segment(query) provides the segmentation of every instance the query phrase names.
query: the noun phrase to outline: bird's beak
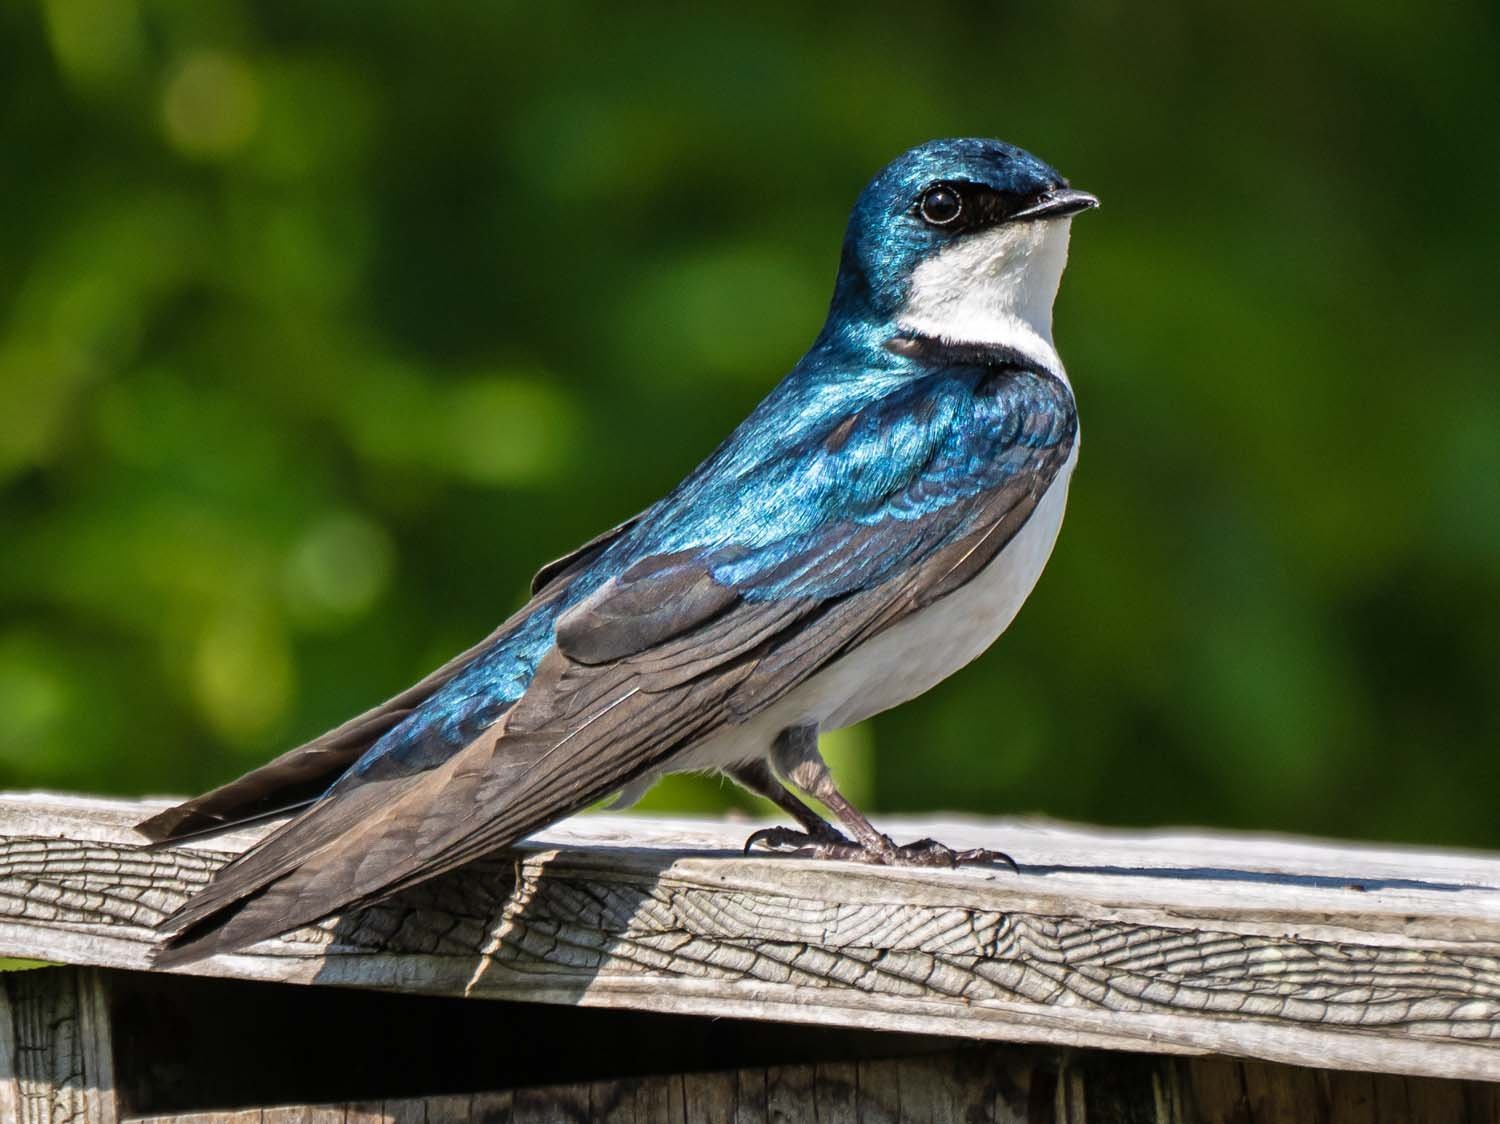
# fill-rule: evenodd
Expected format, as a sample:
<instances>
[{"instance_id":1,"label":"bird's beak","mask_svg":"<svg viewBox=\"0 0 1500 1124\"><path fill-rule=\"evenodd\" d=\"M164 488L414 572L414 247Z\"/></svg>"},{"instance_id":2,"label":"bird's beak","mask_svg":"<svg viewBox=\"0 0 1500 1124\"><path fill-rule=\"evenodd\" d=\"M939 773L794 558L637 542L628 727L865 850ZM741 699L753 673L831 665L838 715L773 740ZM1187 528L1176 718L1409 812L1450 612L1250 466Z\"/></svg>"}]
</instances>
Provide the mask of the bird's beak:
<instances>
[{"instance_id":1,"label":"bird's beak","mask_svg":"<svg viewBox=\"0 0 1500 1124\"><path fill-rule=\"evenodd\" d=\"M1058 188L1043 193L1026 207L1010 216L1010 220L1028 220L1067 217L1098 206L1100 201L1090 193L1069 188Z\"/></svg>"}]
</instances>

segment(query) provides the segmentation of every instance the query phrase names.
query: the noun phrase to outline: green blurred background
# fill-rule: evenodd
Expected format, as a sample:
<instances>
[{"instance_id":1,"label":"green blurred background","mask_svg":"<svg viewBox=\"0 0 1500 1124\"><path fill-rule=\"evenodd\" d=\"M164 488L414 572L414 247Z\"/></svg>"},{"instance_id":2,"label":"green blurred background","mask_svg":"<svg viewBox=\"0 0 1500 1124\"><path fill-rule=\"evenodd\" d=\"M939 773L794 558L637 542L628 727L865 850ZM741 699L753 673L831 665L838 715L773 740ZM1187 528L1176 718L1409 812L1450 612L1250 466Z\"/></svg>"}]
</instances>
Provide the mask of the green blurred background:
<instances>
[{"instance_id":1,"label":"green blurred background","mask_svg":"<svg viewBox=\"0 0 1500 1124\"><path fill-rule=\"evenodd\" d=\"M1077 224L1056 330L1080 398L1084 439L1068 520L1050 570L1007 638L976 664L918 701L833 740L849 791L881 810L1031 811L1121 825L1187 822L1500 847L1495 747L1500 743L1500 332L1497 322L1500 44L1494 3L1247 6L1127 3L794 5L719 16L689 6L217 0L54 0L0 6L0 786L130 793L195 791L230 777L404 686L488 630L519 601L535 566L650 502L695 464L795 361L821 324L848 205L867 177L904 147L938 135L998 135L1030 148L1105 201ZM676 778L657 788L647 806L705 810L744 802L712 779Z\"/></svg>"}]
</instances>

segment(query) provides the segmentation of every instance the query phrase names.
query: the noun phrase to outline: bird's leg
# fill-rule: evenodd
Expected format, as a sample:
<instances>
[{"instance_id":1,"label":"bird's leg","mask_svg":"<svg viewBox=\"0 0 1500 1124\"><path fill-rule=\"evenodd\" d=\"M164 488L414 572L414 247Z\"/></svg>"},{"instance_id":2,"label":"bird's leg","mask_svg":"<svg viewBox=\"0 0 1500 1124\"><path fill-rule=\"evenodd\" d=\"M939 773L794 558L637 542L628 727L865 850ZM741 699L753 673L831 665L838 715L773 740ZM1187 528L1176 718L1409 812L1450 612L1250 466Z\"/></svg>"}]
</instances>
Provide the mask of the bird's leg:
<instances>
[{"instance_id":1,"label":"bird's leg","mask_svg":"<svg viewBox=\"0 0 1500 1124\"><path fill-rule=\"evenodd\" d=\"M727 775L752 792L772 801L802 826L802 832L779 826L758 830L747 839L743 849L748 853L758 842L771 847L792 846L799 847L820 843L849 844L849 840L836 828L827 822L781 783L764 760L757 760L726 770Z\"/></svg>"},{"instance_id":2,"label":"bird's leg","mask_svg":"<svg viewBox=\"0 0 1500 1124\"><path fill-rule=\"evenodd\" d=\"M777 738L771 751L771 761L779 774L805 792L824 803L853 835L857 843L817 844L810 850L818 857L843 858L876 863L885 862L896 850L894 843L882 833L839 792L818 749L818 731L816 726L804 725L786 729Z\"/></svg>"},{"instance_id":3,"label":"bird's leg","mask_svg":"<svg viewBox=\"0 0 1500 1124\"><path fill-rule=\"evenodd\" d=\"M957 851L931 838L900 846L881 832L838 791L830 772L818 749L817 726L790 727L778 737L772 749L771 759L777 772L830 809L856 839L858 843L815 841L797 852L811 857L843 859L881 865L936 866L952 867L972 863L1002 863L1017 870L1015 862L1005 853L983 849Z\"/></svg>"}]
</instances>

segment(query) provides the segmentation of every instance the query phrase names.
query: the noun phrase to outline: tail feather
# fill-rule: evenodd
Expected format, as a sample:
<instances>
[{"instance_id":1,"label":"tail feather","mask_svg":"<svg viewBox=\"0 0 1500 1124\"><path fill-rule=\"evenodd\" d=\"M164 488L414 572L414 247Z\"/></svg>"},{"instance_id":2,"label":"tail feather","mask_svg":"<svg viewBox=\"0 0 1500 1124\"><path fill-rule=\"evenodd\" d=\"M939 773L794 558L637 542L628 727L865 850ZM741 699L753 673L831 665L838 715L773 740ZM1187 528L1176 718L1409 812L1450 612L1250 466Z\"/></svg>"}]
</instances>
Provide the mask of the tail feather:
<instances>
[{"instance_id":1,"label":"tail feather","mask_svg":"<svg viewBox=\"0 0 1500 1124\"><path fill-rule=\"evenodd\" d=\"M206 794L163 811L136 826L155 843L167 843L237 827L290 811L319 797L360 756L524 618L519 612L485 638L401 693L303 745L286 752L265 765Z\"/></svg>"},{"instance_id":2,"label":"tail feather","mask_svg":"<svg viewBox=\"0 0 1500 1124\"><path fill-rule=\"evenodd\" d=\"M527 810L510 831L486 838L480 850L486 853L508 846L541 824L597 798L618 785L602 775L597 785L563 795L563 804L535 803L499 778L520 776L559 739L554 735L506 738L504 721L447 761L421 774L372 780L347 788L292 820L215 874L213 880L160 925L168 935L154 962L161 967L178 966L279 935L349 909L369 906L474 856L459 844L497 811L520 797Z\"/></svg>"},{"instance_id":3,"label":"tail feather","mask_svg":"<svg viewBox=\"0 0 1500 1124\"><path fill-rule=\"evenodd\" d=\"M137 825L137 829L158 845L179 842L244 826L302 807L322 794L367 748L368 742L332 748L314 742L291 751L241 777L206 794L160 812Z\"/></svg>"},{"instance_id":4,"label":"tail feather","mask_svg":"<svg viewBox=\"0 0 1500 1124\"><path fill-rule=\"evenodd\" d=\"M149 851L166 849L186 842L215 837L237 829L255 826L265 822L302 811L317 802L315 797L277 807L258 814L247 814L226 822L214 822L198 828L178 830L168 838L154 839L143 848ZM143 830L142 826L138 825L137 830Z\"/></svg>"},{"instance_id":5,"label":"tail feather","mask_svg":"<svg viewBox=\"0 0 1500 1124\"><path fill-rule=\"evenodd\" d=\"M234 951L261 938L252 935L247 939L242 937L234 923L264 890L259 890L249 897L234 903L223 911L174 934L158 945L151 951L150 960L153 967L167 969L176 968L202 960L220 953Z\"/></svg>"},{"instance_id":6,"label":"tail feather","mask_svg":"<svg viewBox=\"0 0 1500 1124\"><path fill-rule=\"evenodd\" d=\"M273 832L251 849L218 870L211 882L160 923L160 930L170 934L166 947L183 946L227 923L257 897L336 844L352 842L380 809L391 801L394 781L370 782L342 794L339 799L320 802ZM294 916L284 912L275 919L281 932L315 920L336 908L336 903L314 916Z\"/></svg>"}]
</instances>

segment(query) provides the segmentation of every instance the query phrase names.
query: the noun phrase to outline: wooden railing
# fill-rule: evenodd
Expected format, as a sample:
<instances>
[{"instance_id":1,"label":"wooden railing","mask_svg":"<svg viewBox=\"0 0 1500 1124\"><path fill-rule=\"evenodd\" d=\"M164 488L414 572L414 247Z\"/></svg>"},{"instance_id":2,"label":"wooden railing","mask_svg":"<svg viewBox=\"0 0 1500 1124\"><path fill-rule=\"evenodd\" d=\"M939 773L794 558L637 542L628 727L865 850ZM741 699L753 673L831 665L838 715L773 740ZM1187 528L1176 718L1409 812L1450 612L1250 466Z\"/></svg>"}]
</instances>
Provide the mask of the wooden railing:
<instances>
[{"instance_id":1,"label":"wooden railing","mask_svg":"<svg viewBox=\"0 0 1500 1124\"><path fill-rule=\"evenodd\" d=\"M626 1030L552 1023L580 1064L531 1072L496 1059L494 1083L445 1088L440 1064L410 1096L435 1098L457 1119L513 1119L516 1090L546 1084L573 1098L625 1081L674 1081L727 1104L734 1073L789 1074L802 1065L809 1121L818 1097L885 1097L882 1065L942 1073L951 1108L873 1118L950 1119L970 1073L991 1108L951 1119L1000 1119L1005 1097L1052 1120L1088 1119L1082 1074L1135 1066L1160 1120L1213 1119L1208 1103L1238 1096L1223 1120L1317 1120L1319 1116L1250 1111L1252 1073L1312 1073L1299 1067L1387 1075L1406 1099L1457 1096L1466 1111L1500 1113L1499 1088L1457 1081L1500 1081L1500 857L1189 832L1118 832L1033 821L882 823L896 835L1005 850L1022 869L889 869L739 853L753 824L584 816L545 833L514 854L484 860L377 907L187 968L198 976L614 1010ZM122 1072L118 1005L150 1012L154 988L177 1013L203 1001L255 1009L254 1001L194 999L191 982L148 971L155 925L257 835L248 831L173 849L148 850L131 826L158 804L43 796L0 798L0 957L70 966L8 975L0 1019L0 1114L5 1120L106 1119L196 1108L226 1111L289 1102L277 1091L272 1057L264 1093L215 1096L209 1063L195 1062L164 1102L148 1078ZM713 1053L694 1052L692 1027L714 1019L749 1028ZM171 1067L171 1037L128 1051L132 1065ZM312 1094L345 1103L369 1098L313 1073ZM639 1036L683 1034L682 1045L654 1058ZM1273 1063L1153 1061L1141 1055L1210 1056ZM569 1109L560 1119L633 1119L616 1102L614 1117ZM370 1013L348 1015L354 1040L369 1036ZM1335 1075L1305 1086L1326 1105ZM1238 1093L1220 1092L1224 1066L1235 1067ZM156 1032L136 1014L131 1039ZM976 1043L1013 1044L975 1053Z\"/></svg>"}]
</instances>

